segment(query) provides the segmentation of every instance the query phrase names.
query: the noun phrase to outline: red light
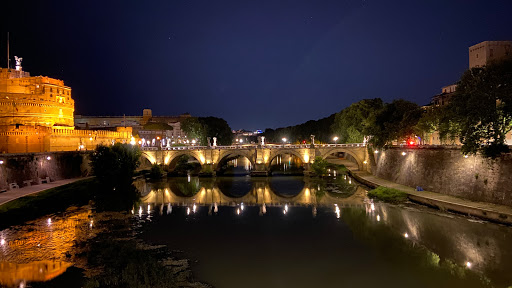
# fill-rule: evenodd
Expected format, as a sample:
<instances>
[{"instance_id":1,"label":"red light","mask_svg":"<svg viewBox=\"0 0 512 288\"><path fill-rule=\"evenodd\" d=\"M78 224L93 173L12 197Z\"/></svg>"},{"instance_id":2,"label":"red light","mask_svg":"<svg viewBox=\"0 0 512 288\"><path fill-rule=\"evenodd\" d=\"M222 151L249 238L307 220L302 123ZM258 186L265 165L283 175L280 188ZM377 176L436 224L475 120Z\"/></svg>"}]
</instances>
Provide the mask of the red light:
<instances>
[{"instance_id":1,"label":"red light","mask_svg":"<svg viewBox=\"0 0 512 288\"><path fill-rule=\"evenodd\" d=\"M410 141L410 143L409 141L410 145L414 145L414 141Z\"/></svg>"},{"instance_id":2,"label":"red light","mask_svg":"<svg viewBox=\"0 0 512 288\"><path fill-rule=\"evenodd\" d=\"M303 140L303 144L306 144L306 140Z\"/></svg>"}]
</instances>

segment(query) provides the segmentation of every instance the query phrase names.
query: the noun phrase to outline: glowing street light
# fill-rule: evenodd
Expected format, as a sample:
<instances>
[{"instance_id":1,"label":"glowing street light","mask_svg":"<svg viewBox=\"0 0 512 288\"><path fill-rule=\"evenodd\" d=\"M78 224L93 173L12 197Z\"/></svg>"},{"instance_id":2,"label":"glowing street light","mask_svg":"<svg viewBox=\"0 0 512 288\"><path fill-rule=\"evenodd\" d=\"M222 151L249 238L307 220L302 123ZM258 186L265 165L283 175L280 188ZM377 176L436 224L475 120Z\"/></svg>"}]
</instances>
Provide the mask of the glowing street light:
<instances>
[{"instance_id":1,"label":"glowing street light","mask_svg":"<svg viewBox=\"0 0 512 288\"><path fill-rule=\"evenodd\" d=\"M337 140L340 139L336 136L332 139L336 142L334 143L337 144Z\"/></svg>"},{"instance_id":2,"label":"glowing street light","mask_svg":"<svg viewBox=\"0 0 512 288\"><path fill-rule=\"evenodd\" d=\"M283 143L286 143L287 139L288 138L282 138Z\"/></svg>"}]
</instances>

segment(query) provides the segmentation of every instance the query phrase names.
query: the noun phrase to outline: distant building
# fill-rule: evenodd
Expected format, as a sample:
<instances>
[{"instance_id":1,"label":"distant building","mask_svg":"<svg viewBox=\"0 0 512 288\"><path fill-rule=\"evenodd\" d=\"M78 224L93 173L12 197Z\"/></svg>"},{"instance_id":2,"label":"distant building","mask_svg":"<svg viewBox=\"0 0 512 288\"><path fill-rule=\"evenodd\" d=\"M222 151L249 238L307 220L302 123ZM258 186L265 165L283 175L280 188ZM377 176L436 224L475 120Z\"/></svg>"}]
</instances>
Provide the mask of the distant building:
<instances>
[{"instance_id":1,"label":"distant building","mask_svg":"<svg viewBox=\"0 0 512 288\"><path fill-rule=\"evenodd\" d=\"M512 41L485 41L469 47L469 68L475 68L482 67L489 63L489 61L497 60L507 56L512 55Z\"/></svg>"},{"instance_id":2,"label":"distant building","mask_svg":"<svg viewBox=\"0 0 512 288\"><path fill-rule=\"evenodd\" d=\"M93 116L75 115L74 124L77 128L82 129L95 128L99 129L121 127L132 127L135 132L143 128L143 126L149 123L165 123L180 131L176 131L177 135L175 136L182 136L181 132L179 123L192 116L187 113L176 116L152 116L152 109L144 109L142 115L134 116Z\"/></svg>"},{"instance_id":3,"label":"distant building","mask_svg":"<svg viewBox=\"0 0 512 288\"><path fill-rule=\"evenodd\" d=\"M453 85L446 86L441 89L442 90L441 94L436 95L432 97L431 104L432 105L436 107L441 106L447 105L449 101L453 94L456 90L457 86L456 84L451 84Z\"/></svg>"},{"instance_id":4,"label":"distant building","mask_svg":"<svg viewBox=\"0 0 512 288\"><path fill-rule=\"evenodd\" d=\"M495 61L507 56L512 55L512 41L485 41L469 47L469 69L483 67L491 61ZM453 84L443 87L442 88L442 93L436 95L431 98L431 103L430 105L435 107L447 105L457 88L457 84Z\"/></svg>"}]
</instances>

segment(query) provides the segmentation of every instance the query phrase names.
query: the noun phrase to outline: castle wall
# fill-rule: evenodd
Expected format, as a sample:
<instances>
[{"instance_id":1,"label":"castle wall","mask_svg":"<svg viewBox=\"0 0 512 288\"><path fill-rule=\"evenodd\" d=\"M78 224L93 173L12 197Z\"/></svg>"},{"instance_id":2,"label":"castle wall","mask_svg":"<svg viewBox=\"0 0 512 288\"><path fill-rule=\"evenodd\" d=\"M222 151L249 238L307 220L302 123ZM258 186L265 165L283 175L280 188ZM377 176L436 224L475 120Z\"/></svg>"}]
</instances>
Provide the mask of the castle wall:
<instances>
[{"instance_id":1,"label":"castle wall","mask_svg":"<svg viewBox=\"0 0 512 288\"><path fill-rule=\"evenodd\" d=\"M55 129L39 126L20 126L17 128L13 125L11 126L0 126L0 153L29 153L59 151L68 151L93 150L98 145L111 145L116 142L125 143L130 143L132 131L130 127L125 128L121 127L116 131L92 130Z\"/></svg>"}]
</instances>

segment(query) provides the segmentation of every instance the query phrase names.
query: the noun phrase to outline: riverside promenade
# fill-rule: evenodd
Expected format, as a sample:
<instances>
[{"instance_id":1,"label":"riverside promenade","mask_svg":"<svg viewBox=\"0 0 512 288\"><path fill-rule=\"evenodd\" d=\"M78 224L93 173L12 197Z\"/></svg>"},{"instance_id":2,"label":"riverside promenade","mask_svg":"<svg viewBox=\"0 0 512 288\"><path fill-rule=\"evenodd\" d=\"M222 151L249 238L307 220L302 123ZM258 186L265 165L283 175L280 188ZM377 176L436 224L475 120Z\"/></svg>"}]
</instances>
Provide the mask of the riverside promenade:
<instances>
[{"instance_id":1,"label":"riverside promenade","mask_svg":"<svg viewBox=\"0 0 512 288\"><path fill-rule=\"evenodd\" d=\"M17 189L12 189L2 193L0 193L0 206L11 201L25 196L43 191L49 189L57 187L75 182L79 180L88 179L86 178L74 178L70 179L57 180L53 182L36 185L28 186Z\"/></svg>"},{"instance_id":2,"label":"riverside promenade","mask_svg":"<svg viewBox=\"0 0 512 288\"><path fill-rule=\"evenodd\" d=\"M350 175L360 182L370 187L374 188L382 186L407 192L409 200L437 208L444 211L449 211L472 216L503 224L512 225L512 207L489 203L472 201L444 194L427 191L416 191L415 188L395 183L375 176L365 171L360 171L355 163L347 160L333 159L326 159L332 163L345 165L349 171Z\"/></svg>"}]
</instances>

